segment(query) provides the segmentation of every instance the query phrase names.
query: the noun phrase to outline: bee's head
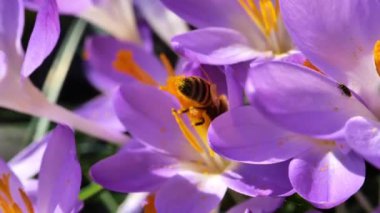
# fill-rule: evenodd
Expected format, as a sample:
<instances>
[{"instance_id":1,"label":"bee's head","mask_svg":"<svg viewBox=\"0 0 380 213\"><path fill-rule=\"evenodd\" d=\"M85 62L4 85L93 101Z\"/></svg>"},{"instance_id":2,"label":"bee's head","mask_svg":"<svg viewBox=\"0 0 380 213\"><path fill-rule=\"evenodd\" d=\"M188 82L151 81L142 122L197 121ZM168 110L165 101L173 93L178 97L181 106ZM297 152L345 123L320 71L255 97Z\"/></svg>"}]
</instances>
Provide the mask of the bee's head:
<instances>
[{"instance_id":1,"label":"bee's head","mask_svg":"<svg viewBox=\"0 0 380 213\"><path fill-rule=\"evenodd\" d=\"M179 88L182 88L184 83L183 82L185 78L184 76L170 76L167 78L166 85L160 86L160 89L170 93L171 94L175 96L178 96L180 92L181 94L181 89Z\"/></svg>"},{"instance_id":2,"label":"bee's head","mask_svg":"<svg viewBox=\"0 0 380 213\"><path fill-rule=\"evenodd\" d=\"M182 102L187 97L191 95L193 86L191 81L188 77L182 76L170 76L167 80L166 85L162 86L160 86L160 89L168 92L173 95L177 98Z\"/></svg>"}]
</instances>

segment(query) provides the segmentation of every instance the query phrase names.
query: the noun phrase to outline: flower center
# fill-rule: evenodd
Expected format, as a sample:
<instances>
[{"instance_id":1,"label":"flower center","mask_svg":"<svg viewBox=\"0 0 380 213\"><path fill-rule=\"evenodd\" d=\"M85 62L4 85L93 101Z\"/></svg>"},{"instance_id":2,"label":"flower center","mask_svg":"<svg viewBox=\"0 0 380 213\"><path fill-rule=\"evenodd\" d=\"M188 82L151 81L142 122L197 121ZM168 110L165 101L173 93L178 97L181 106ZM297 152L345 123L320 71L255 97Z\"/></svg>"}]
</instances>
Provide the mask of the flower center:
<instances>
[{"instance_id":1,"label":"flower center","mask_svg":"<svg viewBox=\"0 0 380 213\"><path fill-rule=\"evenodd\" d=\"M5 213L22 213L22 211L19 205L17 204L12 195L10 187L10 173L6 173L8 174L3 174L0 178L0 209ZM28 213L34 213L32 202L30 200L23 189L19 188L18 191L20 195Z\"/></svg>"},{"instance_id":2,"label":"flower center","mask_svg":"<svg viewBox=\"0 0 380 213\"><path fill-rule=\"evenodd\" d=\"M181 105L181 109L172 109L172 114L186 140L197 153L199 153L207 167L207 172L221 172L226 168L227 164L221 157L215 154L209 146L207 134L208 128L212 119L227 110L227 102L225 96L218 96L216 90L216 85L204 79L197 77L176 76L174 70L165 54L160 54L160 59L168 74L166 85L161 86L144 70L134 61L131 51L124 50L120 50L117 54L116 58L113 63L114 68L122 73L126 74L145 84L158 87L160 89L169 93L178 99ZM192 125L190 126L187 125L182 116L185 112Z\"/></svg>"},{"instance_id":3,"label":"flower center","mask_svg":"<svg viewBox=\"0 0 380 213\"><path fill-rule=\"evenodd\" d=\"M380 40L377 40L379 41L375 41L377 42L375 43L373 52L374 54L374 61L377 73L380 75Z\"/></svg>"},{"instance_id":4,"label":"flower center","mask_svg":"<svg viewBox=\"0 0 380 213\"><path fill-rule=\"evenodd\" d=\"M197 77L175 76L169 76L166 85L159 87L163 90L168 92L178 99L181 105L181 109L173 109L172 114L184 136L193 149L200 154L204 162L199 164L201 168L205 162L206 168L201 170L204 172L211 173L220 173L227 167L229 163L213 152L214 151L209 147L207 134L209 125L214 118L227 110L227 102L225 96L218 96L216 90L216 86L204 79ZM186 113L191 125L187 125L182 115Z\"/></svg>"}]
</instances>

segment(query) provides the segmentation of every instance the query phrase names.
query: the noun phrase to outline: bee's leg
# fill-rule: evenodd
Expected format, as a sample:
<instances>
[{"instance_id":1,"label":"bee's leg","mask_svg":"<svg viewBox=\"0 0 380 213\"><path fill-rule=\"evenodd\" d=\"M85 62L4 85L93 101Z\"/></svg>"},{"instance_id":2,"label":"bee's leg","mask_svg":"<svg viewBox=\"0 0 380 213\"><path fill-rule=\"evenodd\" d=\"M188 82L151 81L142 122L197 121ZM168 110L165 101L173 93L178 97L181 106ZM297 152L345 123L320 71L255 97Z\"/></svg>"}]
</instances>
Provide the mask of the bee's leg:
<instances>
[{"instance_id":1,"label":"bee's leg","mask_svg":"<svg viewBox=\"0 0 380 213\"><path fill-rule=\"evenodd\" d=\"M201 116L200 120L192 124L195 126L199 126L204 124L205 123L205 119L202 117Z\"/></svg>"},{"instance_id":2,"label":"bee's leg","mask_svg":"<svg viewBox=\"0 0 380 213\"><path fill-rule=\"evenodd\" d=\"M189 112L189 108L182 108L176 111L178 112L176 113L181 114Z\"/></svg>"},{"instance_id":3,"label":"bee's leg","mask_svg":"<svg viewBox=\"0 0 380 213\"><path fill-rule=\"evenodd\" d=\"M205 118L204 120L203 114L204 110L198 109L200 108L194 107L193 106L189 108L189 115L192 122L192 125L195 126L199 126L204 124L205 122Z\"/></svg>"}]
</instances>

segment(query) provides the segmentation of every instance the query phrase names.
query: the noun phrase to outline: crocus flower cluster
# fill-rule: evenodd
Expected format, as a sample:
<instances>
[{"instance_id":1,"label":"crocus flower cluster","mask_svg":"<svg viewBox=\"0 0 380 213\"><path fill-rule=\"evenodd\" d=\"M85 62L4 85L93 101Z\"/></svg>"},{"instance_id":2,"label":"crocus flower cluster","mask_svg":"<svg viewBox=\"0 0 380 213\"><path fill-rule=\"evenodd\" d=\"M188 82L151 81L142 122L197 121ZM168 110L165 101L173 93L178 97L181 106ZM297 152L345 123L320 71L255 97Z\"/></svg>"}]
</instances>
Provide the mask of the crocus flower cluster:
<instances>
[{"instance_id":1,"label":"crocus flower cluster","mask_svg":"<svg viewBox=\"0 0 380 213\"><path fill-rule=\"evenodd\" d=\"M357 196L359 205L370 213L373 209L360 191L366 179L366 169L378 171L380 167L380 80L380 0L332 0L328 1L278 0L48 0L0 0L0 107L42 118L48 118L58 124L43 138L27 146L7 162L0 157L0 212L65 212L87 211L85 202L99 193L102 200L110 211L125 212L193 213L222 212L273 212L295 199L311 208L326 209L342 206L353 196ZM49 101L30 78L57 46L60 34L60 14L85 20L94 27L86 33L81 50L69 50L82 52L84 75L100 94L71 111ZM105 156L102 149L82 170L77 158L74 129L113 143L103 144L115 151ZM21 43L26 9L36 12L36 19L24 53ZM127 199L116 209L110 192L124 193ZM80 142L79 155L86 153L86 139ZM288 206L280 212L289 212Z\"/></svg>"}]
</instances>

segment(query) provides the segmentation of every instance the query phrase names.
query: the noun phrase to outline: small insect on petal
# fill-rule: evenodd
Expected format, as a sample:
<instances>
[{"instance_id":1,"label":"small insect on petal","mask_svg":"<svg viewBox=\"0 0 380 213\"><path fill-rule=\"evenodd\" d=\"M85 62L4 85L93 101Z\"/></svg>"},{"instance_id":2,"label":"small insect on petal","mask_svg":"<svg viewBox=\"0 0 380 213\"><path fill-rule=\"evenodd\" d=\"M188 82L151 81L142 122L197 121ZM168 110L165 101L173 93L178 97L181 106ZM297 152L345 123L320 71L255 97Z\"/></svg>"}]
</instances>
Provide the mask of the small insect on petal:
<instances>
[{"instance_id":1,"label":"small insect on petal","mask_svg":"<svg viewBox=\"0 0 380 213\"><path fill-rule=\"evenodd\" d=\"M338 88L339 86L339 89L343 92L341 93L347 96L347 97L351 97L352 95L352 94L349 88L343 84L339 84Z\"/></svg>"}]
</instances>

